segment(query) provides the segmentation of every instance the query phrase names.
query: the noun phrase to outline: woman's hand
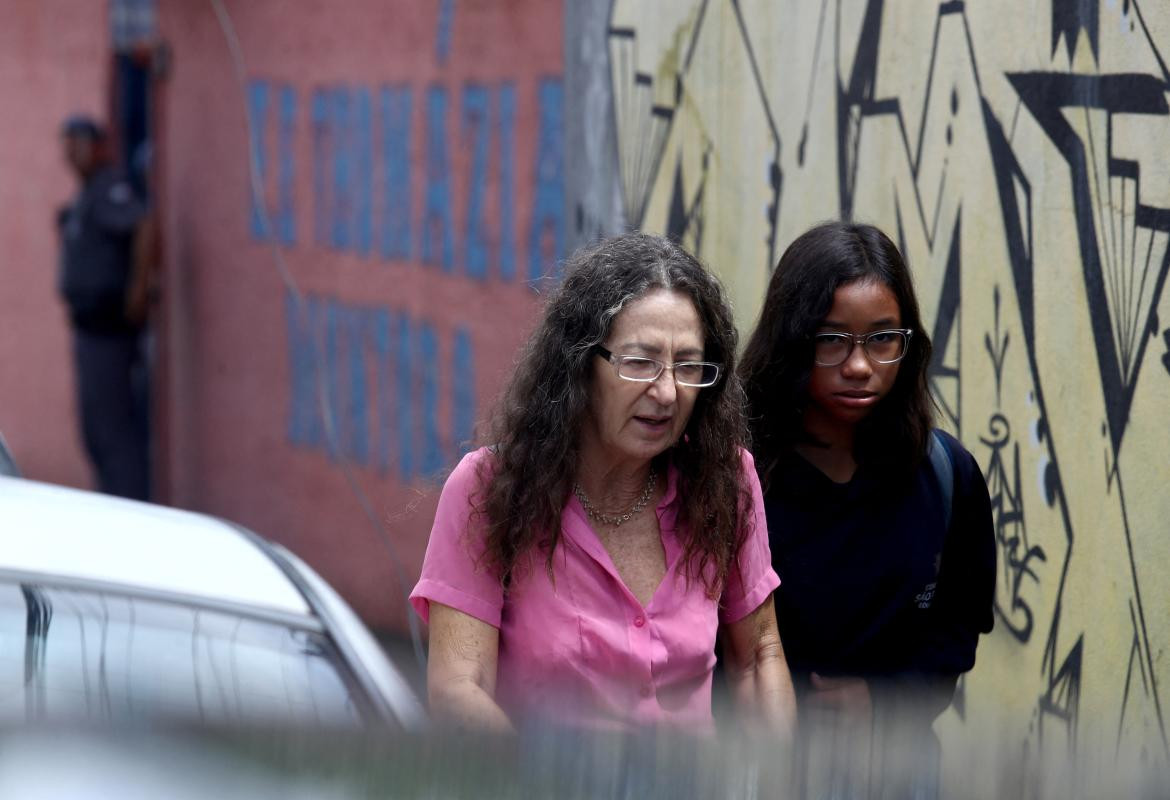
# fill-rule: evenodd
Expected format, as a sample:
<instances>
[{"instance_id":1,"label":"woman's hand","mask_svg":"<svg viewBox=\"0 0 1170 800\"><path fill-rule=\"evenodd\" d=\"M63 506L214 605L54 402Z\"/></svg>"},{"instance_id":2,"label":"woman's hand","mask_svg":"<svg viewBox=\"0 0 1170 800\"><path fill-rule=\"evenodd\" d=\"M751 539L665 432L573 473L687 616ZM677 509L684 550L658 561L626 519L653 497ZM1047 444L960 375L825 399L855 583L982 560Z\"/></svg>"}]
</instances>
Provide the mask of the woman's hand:
<instances>
[{"instance_id":1,"label":"woman's hand","mask_svg":"<svg viewBox=\"0 0 1170 800\"><path fill-rule=\"evenodd\" d=\"M732 693L741 712L784 737L791 737L795 726L796 708L794 691L778 630L772 596L770 595L757 609L739 621L726 625L724 632L724 654L727 674Z\"/></svg>"},{"instance_id":2,"label":"woman's hand","mask_svg":"<svg viewBox=\"0 0 1170 800\"><path fill-rule=\"evenodd\" d=\"M427 686L431 714L437 721L469 729L514 733L514 729L508 717L494 700L498 654L498 629L467 614L442 604L430 602L430 629Z\"/></svg>"}]
</instances>

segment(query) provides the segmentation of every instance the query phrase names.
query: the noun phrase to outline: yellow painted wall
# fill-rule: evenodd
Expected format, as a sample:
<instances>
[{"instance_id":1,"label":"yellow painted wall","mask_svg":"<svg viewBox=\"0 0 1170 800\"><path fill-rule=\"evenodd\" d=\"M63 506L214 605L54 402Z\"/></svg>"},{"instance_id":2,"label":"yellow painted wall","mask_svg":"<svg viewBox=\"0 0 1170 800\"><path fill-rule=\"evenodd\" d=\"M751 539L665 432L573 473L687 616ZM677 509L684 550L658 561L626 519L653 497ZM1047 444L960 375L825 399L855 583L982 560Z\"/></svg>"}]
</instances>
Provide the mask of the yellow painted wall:
<instances>
[{"instance_id":1,"label":"yellow painted wall","mask_svg":"<svg viewBox=\"0 0 1170 800\"><path fill-rule=\"evenodd\" d=\"M951 769L967 758L965 739L979 738L985 757L1028 759L1113 754L1119 747L1165 764L1170 675L1170 579L1170 293L1165 289L1170 231L1170 4L1128 0L946 3L917 0L613 0L608 35L621 193L628 225L680 234L728 282L743 330L754 324L771 266L792 238L817 221L844 215L881 225L900 243L914 271L927 325L940 354L933 385L945 409L942 424L958 434L982 466L992 491L999 548L996 628L980 645L977 665L961 686L957 702L938 723Z\"/></svg>"}]
</instances>

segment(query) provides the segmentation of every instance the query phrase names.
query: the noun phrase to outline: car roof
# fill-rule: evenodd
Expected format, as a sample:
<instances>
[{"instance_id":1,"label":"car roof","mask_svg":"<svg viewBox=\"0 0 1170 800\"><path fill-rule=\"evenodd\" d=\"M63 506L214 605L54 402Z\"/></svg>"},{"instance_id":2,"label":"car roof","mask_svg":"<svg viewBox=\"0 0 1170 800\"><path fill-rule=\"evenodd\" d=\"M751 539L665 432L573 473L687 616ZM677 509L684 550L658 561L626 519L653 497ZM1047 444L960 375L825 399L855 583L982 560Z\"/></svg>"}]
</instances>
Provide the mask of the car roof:
<instances>
[{"instance_id":1,"label":"car roof","mask_svg":"<svg viewBox=\"0 0 1170 800\"><path fill-rule=\"evenodd\" d=\"M45 577L46 582L60 578L207 600L214 604L248 607L308 617L312 612L305 598L275 562L250 538L232 525L206 515L18 478L0 476L0 529L4 543L0 548L0 571Z\"/></svg>"}]
</instances>

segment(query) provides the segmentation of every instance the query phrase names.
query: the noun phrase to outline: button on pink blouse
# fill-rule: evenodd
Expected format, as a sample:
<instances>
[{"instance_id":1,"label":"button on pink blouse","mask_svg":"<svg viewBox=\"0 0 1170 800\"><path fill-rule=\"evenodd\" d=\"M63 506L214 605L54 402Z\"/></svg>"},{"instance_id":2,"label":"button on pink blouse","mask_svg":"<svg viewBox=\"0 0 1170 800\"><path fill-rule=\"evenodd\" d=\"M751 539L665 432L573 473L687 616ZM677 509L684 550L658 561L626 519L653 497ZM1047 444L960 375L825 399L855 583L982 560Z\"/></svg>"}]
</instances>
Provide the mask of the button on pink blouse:
<instances>
[{"instance_id":1,"label":"button on pink blouse","mask_svg":"<svg viewBox=\"0 0 1170 800\"><path fill-rule=\"evenodd\" d=\"M676 526L678 476L673 468L668 472L666 493L656 508L667 565L666 576L645 608L625 585L574 496L562 512L562 535L554 555L551 581L543 555L527 557L505 596L497 576L477 566L477 556L482 552L483 523L472 515L471 499L480 485L478 467L491 453L482 448L465 456L446 482L440 498L419 581L409 598L419 615L427 622L431 600L449 606L500 629L496 700L514 721L534 715L573 725L616 729L662 723L704 730L712 729L711 688L717 625L741 620L767 600L780 581L772 568L761 491L750 454L741 450L744 476L751 488L752 504L746 521L750 527L718 602L707 597L702 580L685 581L681 538Z\"/></svg>"}]
</instances>

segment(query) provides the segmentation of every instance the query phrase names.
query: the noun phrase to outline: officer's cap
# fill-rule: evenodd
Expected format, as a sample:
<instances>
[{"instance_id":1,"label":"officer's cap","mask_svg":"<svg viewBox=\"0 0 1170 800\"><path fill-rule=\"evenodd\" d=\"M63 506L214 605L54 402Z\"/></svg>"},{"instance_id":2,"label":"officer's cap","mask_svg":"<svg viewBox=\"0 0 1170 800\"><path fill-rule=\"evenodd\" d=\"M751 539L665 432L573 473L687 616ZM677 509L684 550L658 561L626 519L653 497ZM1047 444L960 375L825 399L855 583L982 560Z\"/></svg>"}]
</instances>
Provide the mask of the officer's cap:
<instances>
[{"instance_id":1,"label":"officer's cap","mask_svg":"<svg viewBox=\"0 0 1170 800\"><path fill-rule=\"evenodd\" d=\"M86 115L79 114L68 117L62 125L62 135L68 137L84 137L96 141L102 141L106 135L104 127L94 119Z\"/></svg>"}]
</instances>

